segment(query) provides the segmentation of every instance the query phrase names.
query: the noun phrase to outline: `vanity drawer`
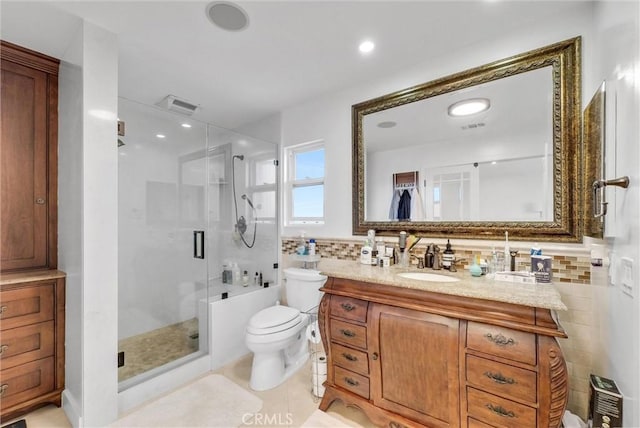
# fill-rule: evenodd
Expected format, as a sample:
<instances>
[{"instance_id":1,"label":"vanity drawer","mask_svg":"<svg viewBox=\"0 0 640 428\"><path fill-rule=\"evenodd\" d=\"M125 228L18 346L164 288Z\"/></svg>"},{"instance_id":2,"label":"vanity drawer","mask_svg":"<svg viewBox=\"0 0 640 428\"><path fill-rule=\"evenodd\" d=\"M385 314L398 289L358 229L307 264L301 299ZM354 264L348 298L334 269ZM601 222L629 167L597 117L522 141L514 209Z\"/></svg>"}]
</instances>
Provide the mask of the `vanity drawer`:
<instances>
[{"instance_id":1,"label":"vanity drawer","mask_svg":"<svg viewBox=\"0 0 640 428\"><path fill-rule=\"evenodd\" d=\"M350 391L369 400L369 379L366 377L337 366L334 369L334 384Z\"/></svg>"},{"instance_id":2,"label":"vanity drawer","mask_svg":"<svg viewBox=\"0 0 640 428\"><path fill-rule=\"evenodd\" d=\"M46 284L44 285L8 290L0 292L0 310L1 330L5 330L46 321L53 319L54 312L53 308L54 304L54 299L53 284Z\"/></svg>"},{"instance_id":3,"label":"vanity drawer","mask_svg":"<svg viewBox=\"0 0 640 428\"><path fill-rule=\"evenodd\" d=\"M469 322L467 333L467 347L482 352L532 365L536 365L536 350L535 335L506 328L473 322Z\"/></svg>"},{"instance_id":4,"label":"vanity drawer","mask_svg":"<svg viewBox=\"0 0 640 428\"><path fill-rule=\"evenodd\" d=\"M336 365L363 375L368 375L369 373L368 357L367 353L349 348L335 343L331 343L331 354L333 358L333 363Z\"/></svg>"},{"instance_id":5,"label":"vanity drawer","mask_svg":"<svg viewBox=\"0 0 640 428\"><path fill-rule=\"evenodd\" d=\"M354 298L341 296L333 295L331 299L330 308L331 315L337 317L362 322L366 322L368 305L368 302Z\"/></svg>"},{"instance_id":6,"label":"vanity drawer","mask_svg":"<svg viewBox=\"0 0 640 428\"><path fill-rule=\"evenodd\" d=\"M15 405L40 396L54 390L54 367L53 356L42 360L38 360L12 368L0 371L2 406L3 410Z\"/></svg>"},{"instance_id":7,"label":"vanity drawer","mask_svg":"<svg viewBox=\"0 0 640 428\"><path fill-rule=\"evenodd\" d=\"M466 373L468 382L486 391L498 394L504 396L518 398L535 404L537 401L537 377L535 372L500 363L471 355L467 355Z\"/></svg>"},{"instance_id":8,"label":"vanity drawer","mask_svg":"<svg viewBox=\"0 0 640 428\"><path fill-rule=\"evenodd\" d=\"M487 393L468 387L467 392L468 415L473 418L496 427L501 427L536 428L536 409Z\"/></svg>"},{"instance_id":9,"label":"vanity drawer","mask_svg":"<svg viewBox=\"0 0 640 428\"><path fill-rule=\"evenodd\" d=\"M331 339L337 342L364 349L366 349L367 344L366 333L366 327L352 324L334 319L330 319L330 335Z\"/></svg>"},{"instance_id":10,"label":"vanity drawer","mask_svg":"<svg viewBox=\"0 0 640 428\"><path fill-rule=\"evenodd\" d=\"M49 322L40 323L3 331L0 340L0 362L2 369L6 369L53 355L54 351L54 321L47 321Z\"/></svg>"},{"instance_id":11,"label":"vanity drawer","mask_svg":"<svg viewBox=\"0 0 640 428\"><path fill-rule=\"evenodd\" d=\"M489 425L472 418L468 418L468 428L494 428L493 426Z\"/></svg>"}]
</instances>

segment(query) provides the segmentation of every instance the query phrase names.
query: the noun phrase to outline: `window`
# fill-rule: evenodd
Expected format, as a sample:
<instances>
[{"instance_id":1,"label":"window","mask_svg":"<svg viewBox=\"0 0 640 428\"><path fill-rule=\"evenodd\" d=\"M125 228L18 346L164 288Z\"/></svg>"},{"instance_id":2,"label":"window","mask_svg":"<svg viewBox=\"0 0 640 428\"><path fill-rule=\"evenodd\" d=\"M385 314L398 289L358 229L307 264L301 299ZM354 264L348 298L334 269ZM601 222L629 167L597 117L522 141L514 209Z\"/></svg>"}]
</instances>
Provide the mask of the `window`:
<instances>
[{"instance_id":1,"label":"window","mask_svg":"<svg viewBox=\"0 0 640 428\"><path fill-rule=\"evenodd\" d=\"M325 154L323 142L316 141L286 148L285 152L286 166L286 173L285 224L289 225L302 224L324 224L324 190Z\"/></svg>"}]
</instances>

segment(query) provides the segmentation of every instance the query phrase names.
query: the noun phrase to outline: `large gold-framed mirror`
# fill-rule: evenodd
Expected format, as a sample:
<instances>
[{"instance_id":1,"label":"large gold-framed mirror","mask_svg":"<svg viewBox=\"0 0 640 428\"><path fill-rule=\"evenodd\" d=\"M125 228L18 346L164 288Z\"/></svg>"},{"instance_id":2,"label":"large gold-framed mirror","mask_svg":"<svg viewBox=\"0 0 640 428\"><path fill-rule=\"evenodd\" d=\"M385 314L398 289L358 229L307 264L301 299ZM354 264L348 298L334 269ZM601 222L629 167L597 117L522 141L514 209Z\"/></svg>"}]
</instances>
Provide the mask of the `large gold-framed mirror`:
<instances>
[{"instance_id":1,"label":"large gold-framed mirror","mask_svg":"<svg viewBox=\"0 0 640 428\"><path fill-rule=\"evenodd\" d=\"M510 238L524 240L576 242L582 239L583 184L581 174L581 38L571 39L359 103L352 107L353 147L353 234L365 234L370 228L382 235L393 235L403 230L424 236L478 239L501 239L508 230ZM455 116L455 108L467 100L483 102L486 109L466 116Z\"/></svg>"}]
</instances>

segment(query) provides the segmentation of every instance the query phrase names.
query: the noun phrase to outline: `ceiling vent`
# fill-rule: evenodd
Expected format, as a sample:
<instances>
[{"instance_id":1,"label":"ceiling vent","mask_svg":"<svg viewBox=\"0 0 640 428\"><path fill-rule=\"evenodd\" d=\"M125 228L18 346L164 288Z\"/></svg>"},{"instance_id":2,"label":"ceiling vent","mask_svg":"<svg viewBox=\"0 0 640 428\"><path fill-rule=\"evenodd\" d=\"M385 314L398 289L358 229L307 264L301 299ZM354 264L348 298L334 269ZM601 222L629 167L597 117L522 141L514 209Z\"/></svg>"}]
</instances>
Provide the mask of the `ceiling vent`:
<instances>
[{"instance_id":1,"label":"ceiling vent","mask_svg":"<svg viewBox=\"0 0 640 428\"><path fill-rule=\"evenodd\" d=\"M157 105L168 110L190 116L194 114L199 107L199 106L185 100L172 95L168 95L161 101Z\"/></svg>"}]
</instances>

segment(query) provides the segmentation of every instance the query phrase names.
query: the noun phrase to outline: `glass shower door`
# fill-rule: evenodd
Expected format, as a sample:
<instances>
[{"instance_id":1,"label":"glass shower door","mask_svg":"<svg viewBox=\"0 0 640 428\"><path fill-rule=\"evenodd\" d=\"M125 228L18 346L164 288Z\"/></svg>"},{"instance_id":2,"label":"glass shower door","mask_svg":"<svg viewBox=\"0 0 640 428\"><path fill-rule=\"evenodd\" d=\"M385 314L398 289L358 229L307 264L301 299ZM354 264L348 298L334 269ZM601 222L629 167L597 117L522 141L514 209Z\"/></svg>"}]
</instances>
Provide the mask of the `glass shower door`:
<instances>
[{"instance_id":1,"label":"glass shower door","mask_svg":"<svg viewBox=\"0 0 640 428\"><path fill-rule=\"evenodd\" d=\"M125 135L120 137L119 164L119 352L125 363L118 370L122 389L206 353L206 331L200 331L208 322L197 322L207 317L206 311L199 310L198 301L207 297L207 218L206 214L207 200L206 125L192 121L186 121L184 117L126 100L119 99L119 116L125 123Z\"/></svg>"}]
</instances>

